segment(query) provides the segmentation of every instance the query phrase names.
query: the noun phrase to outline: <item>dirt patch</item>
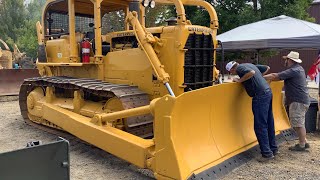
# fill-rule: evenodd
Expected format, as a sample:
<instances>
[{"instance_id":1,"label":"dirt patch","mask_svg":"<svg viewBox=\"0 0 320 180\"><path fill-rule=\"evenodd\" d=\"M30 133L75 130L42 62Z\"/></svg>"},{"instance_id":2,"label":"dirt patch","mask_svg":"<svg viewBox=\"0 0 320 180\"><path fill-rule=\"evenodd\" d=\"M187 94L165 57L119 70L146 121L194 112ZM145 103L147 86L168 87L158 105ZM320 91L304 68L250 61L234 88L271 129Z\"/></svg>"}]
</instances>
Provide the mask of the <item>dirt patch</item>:
<instances>
[{"instance_id":1,"label":"dirt patch","mask_svg":"<svg viewBox=\"0 0 320 180\"><path fill-rule=\"evenodd\" d=\"M294 144L294 141L287 143L282 144L280 147L280 154L273 160L269 162L265 163L261 163L254 159L235 169L233 171L223 178L223 180L238 179L254 180L258 179L265 180L288 179L296 180L301 179L307 179L318 180L320 176L320 133L318 132L316 133L308 134L308 140L311 147L309 151L305 152L293 152L288 150L288 147Z\"/></svg>"},{"instance_id":2,"label":"dirt patch","mask_svg":"<svg viewBox=\"0 0 320 180\"><path fill-rule=\"evenodd\" d=\"M319 93L318 89L312 88L309 89L309 94L311 98L313 98L317 100L318 98L318 93Z\"/></svg>"},{"instance_id":3,"label":"dirt patch","mask_svg":"<svg viewBox=\"0 0 320 180\"><path fill-rule=\"evenodd\" d=\"M20 96L0 96L0 102L5 102L14 101L18 101L19 97Z\"/></svg>"},{"instance_id":4,"label":"dirt patch","mask_svg":"<svg viewBox=\"0 0 320 180\"><path fill-rule=\"evenodd\" d=\"M112 155L93 146L74 140L70 140L70 146L71 179L78 180L121 179L137 179L142 180L153 179L153 175L151 171L140 169L135 166ZM0 99L0 149L0 153L18 149L25 147L28 142L35 140L41 140L43 143L54 142L58 137L35 128L24 123L23 119L20 114L19 103L11 97L7 97L8 102L4 102L4 98Z\"/></svg>"}]
</instances>

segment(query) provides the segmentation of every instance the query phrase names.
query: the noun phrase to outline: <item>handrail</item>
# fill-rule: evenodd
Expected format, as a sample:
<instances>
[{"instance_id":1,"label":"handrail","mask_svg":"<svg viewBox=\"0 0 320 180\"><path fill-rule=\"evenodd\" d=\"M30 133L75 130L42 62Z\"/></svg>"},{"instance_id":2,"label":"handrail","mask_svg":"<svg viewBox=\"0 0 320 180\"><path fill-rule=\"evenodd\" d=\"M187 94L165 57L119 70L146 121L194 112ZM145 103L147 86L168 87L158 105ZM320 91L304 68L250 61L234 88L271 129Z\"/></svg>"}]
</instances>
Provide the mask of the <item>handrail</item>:
<instances>
[{"instance_id":1,"label":"handrail","mask_svg":"<svg viewBox=\"0 0 320 180\"><path fill-rule=\"evenodd\" d=\"M177 14L177 23L178 25L182 24L186 24L186 16L184 6L181 0L169 0L166 2L162 0L155 0L155 2L159 2L161 4L172 4L172 2L175 6Z\"/></svg>"},{"instance_id":2,"label":"handrail","mask_svg":"<svg viewBox=\"0 0 320 180\"><path fill-rule=\"evenodd\" d=\"M185 12L184 5L199 6L203 7L204 8L208 11L210 18L210 28L216 32L219 26L218 19L216 11L213 6L209 3L203 0L154 0L158 3L163 4L174 4L177 10L178 20L177 20L179 25L179 14L183 13L185 16Z\"/></svg>"},{"instance_id":3,"label":"handrail","mask_svg":"<svg viewBox=\"0 0 320 180\"><path fill-rule=\"evenodd\" d=\"M217 30L219 26L218 19L218 17L216 11L211 4L205 1L201 0L187 0L184 3L185 5L189 5L200 6L206 9L209 14L210 18L210 28L214 30Z\"/></svg>"}]
</instances>

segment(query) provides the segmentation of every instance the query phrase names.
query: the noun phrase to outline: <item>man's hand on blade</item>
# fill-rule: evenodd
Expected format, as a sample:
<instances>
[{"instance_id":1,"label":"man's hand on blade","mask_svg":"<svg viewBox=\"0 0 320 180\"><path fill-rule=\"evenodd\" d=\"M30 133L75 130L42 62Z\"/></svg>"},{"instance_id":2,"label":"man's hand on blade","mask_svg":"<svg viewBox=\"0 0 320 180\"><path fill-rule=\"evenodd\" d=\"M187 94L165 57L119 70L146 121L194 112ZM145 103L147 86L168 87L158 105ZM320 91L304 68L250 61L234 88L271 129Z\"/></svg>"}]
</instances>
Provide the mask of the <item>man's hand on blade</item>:
<instances>
[{"instance_id":1,"label":"man's hand on blade","mask_svg":"<svg viewBox=\"0 0 320 180\"><path fill-rule=\"evenodd\" d=\"M240 82L240 79L238 78L233 78L233 82Z\"/></svg>"}]
</instances>

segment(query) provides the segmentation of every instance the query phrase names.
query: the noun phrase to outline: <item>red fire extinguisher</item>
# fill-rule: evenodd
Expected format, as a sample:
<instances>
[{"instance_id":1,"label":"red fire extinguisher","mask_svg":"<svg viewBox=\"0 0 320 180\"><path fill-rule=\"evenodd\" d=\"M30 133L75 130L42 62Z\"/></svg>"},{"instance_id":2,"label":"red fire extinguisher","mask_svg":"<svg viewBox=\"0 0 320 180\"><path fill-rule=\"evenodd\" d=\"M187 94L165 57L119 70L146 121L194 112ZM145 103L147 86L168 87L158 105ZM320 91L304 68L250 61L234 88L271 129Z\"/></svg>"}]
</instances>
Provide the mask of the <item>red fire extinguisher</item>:
<instances>
[{"instance_id":1,"label":"red fire extinguisher","mask_svg":"<svg viewBox=\"0 0 320 180\"><path fill-rule=\"evenodd\" d=\"M85 39L81 42L82 56L82 63L90 63L90 49L91 45L87 38L83 38Z\"/></svg>"}]
</instances>

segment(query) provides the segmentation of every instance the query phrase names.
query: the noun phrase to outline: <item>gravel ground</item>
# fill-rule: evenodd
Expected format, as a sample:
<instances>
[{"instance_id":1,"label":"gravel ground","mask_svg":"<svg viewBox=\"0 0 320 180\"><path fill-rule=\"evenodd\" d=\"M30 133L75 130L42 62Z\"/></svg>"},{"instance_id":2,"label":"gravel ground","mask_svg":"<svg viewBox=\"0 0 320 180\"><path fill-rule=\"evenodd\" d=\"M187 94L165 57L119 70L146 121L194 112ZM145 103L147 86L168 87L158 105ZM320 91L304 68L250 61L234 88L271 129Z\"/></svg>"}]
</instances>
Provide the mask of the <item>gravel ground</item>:
<instances>
[{"instance_id":1,"label":"gravel ground","mask_svg":"<svg viewBox=\"0 0 320 180\"><path fill-rule=\"evenodd\" d=\"M223 180L237 179L256 180L254 179L269 180L283 179L286 180L319 180L320 178L320 133L319 132L312 134L308 134L308 140L311 147L310 151L304 152L293 152L288 150L288 147L294 144L295 142L285 143L280 146L280 154L276 156L274 160L266 163L260 163L254 159L239 167L233 171L223 178Z\"/></svg>"},{"instance_id":2,"label":"gravel ground","mask_svg":"<svg viewBox=\"0 0 320 180\"><path fill-rule=\"evenodd\" d=\"M139 179L143 180L154 179L151 171L141 169L106 152L87 144L85 144L75 140L70 140L70 163L71 179L78 180L93 180L108 179L112 180L121 179ZM28 125L24 123L23 119L20 114L19 104L16 96L0 97L0 145L0 153L22 148L24 148L28 142L35 140L41 140L43 143L54 142L58 137Z\"/></svg>"},{"instance_id":3,"label":"gravel ground","mask_svg":"<svg viewBox=\"0 0 320 180\"><path fill-rule=\"evenodd\" d=\"M296 153L298 152L290 152L287 148L295 142L284 143L280 148L280 153L273 161L266 163L259 163L254 159L241 166L234 170L223 178L224 180L235 179L286 179L320 179L320 133L307 134L311 148L308 152ZM110 179L153 179L152 172L138 168L110 154L92 146L80 142L75 140L70 140L71 179L83 179L87 180ZM25 147L26 143L33 140L40 140L45 143L55 141L57 136L39 130L24 123L19 111L19 107L17 97L0 97L0 145L0 152L5 152Z\"/></svg>"}]
</instances>

